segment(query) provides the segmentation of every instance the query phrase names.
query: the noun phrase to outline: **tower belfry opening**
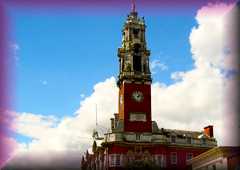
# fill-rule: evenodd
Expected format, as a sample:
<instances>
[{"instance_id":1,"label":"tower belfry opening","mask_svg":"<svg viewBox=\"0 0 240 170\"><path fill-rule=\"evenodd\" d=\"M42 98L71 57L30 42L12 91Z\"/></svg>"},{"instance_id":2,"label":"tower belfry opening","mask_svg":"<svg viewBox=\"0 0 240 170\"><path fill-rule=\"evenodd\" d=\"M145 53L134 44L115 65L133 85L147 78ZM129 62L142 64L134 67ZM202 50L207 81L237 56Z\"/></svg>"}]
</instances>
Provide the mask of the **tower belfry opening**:
<instances>
[{"instance_id":1,"label":"tower belfry opening","mask_svg":"<svg viewBox=\"0 0 240 170\"><path fill-rule=\"evenodd\" d=\"M135 55L133 55L133 65L134 73L137 74L139 72L141 72L141 56Z\"/></svg>"}]
</instances>

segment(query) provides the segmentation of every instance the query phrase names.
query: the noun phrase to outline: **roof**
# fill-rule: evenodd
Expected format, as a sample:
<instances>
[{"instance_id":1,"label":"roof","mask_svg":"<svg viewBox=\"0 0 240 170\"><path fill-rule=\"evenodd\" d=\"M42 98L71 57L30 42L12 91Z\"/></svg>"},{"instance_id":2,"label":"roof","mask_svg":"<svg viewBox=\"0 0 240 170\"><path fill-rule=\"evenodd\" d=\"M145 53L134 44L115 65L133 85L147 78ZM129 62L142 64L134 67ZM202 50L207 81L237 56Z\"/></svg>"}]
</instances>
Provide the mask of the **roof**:
<instances>
[{"instance_id":1,"label":"roof","mask_svg":"<svg viewBox=\"0 0 240 170\"><path fill-rule=\"evenodd\" d=\"M165 131L171 134L179 135L183 135L181 136L186 137L199 138L200 135L203 135L203 132L201 131L190 131L184 130L170 129L162 129Z\"/></svg>"},{"instance_id":2,"label":"roof","mask_svg":"<svg viewBox=\"0 0 240 170\"><path fill-rule=\"evenodd\" d=\"M156 121L152 121L152 132L155 133L159 133L167 135L175 135L173 134L180 136L186 137L197 138L204 136L204 135L203 131L189 131L185 130L169 129L165 129L163 128L159 129L157 124ZM113 132L123 132L123 122L122 120L118 120L117 127L116 126L113 130Z\"/></svg>"},{"instance_id":3,"label":"roof","mask_svg":"<svg viewBox=\"0 0 240 170\"><path fill-rule=\"evenodd\" d=\"M212 157L212 159L215 159L221 157L231 157L235 155L240 155L240 147L228 146L221 146L219 147L215 147L195 157L187 162L188 165L192 164L202 161L209 159Z\"/></svg>"}]
</instances>

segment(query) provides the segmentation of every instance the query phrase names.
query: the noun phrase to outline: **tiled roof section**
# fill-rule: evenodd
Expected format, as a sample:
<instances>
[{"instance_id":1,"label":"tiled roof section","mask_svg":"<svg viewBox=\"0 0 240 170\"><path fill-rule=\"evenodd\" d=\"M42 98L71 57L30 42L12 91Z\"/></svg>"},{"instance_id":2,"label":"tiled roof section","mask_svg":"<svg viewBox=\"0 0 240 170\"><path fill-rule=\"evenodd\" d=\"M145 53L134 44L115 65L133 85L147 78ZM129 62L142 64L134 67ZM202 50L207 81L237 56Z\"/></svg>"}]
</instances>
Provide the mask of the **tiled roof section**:
<instances>
[{"instance_id":1,"label":"tiled roof section","mask_svg":"<svg viewBox=\"0 0 240 170\"><path fill-rule=\"evenodd\" d=\"M154 120L152 123L152 132L154 133L158 133L168 136L172 136L185 137L198 138L204 136L205 136L203 132L204 131L191 131L183 130L173 129L169 129L161 128L159 129L157 124Z\"/></svg>"},{"instance_id":2,"label":"tiled roof section","mask_svg":"<svg viewBox=\"0 0 240 170\"><path fill-rule=\"evenodd\" d=\"M159 128L155 120L154 122L153 120L152 125L152 133L163 134L161 135L170 136L176 136L182 138L180 137L185 137L198 138L207 137L205 136L203 131L191 131L185 130L171 129ZM123 122L122 120L118 120L117 127L116 126L113 130L113 132L123 132Z\"/></svg>"},{"instance_id":3,"label":"tiled roof section","mask_svg":"<svg viewBox=\"0 0 240 170\"><path fill-rule=\"evenodd\" d=\"M168 129L163 129L163 131L164 131L170 134L170 135L174 135L174 134L179 137L186 137L199 138L200 135L203 135L203 131L190 131L184 130Z\"/></svg>"}]
</instances>

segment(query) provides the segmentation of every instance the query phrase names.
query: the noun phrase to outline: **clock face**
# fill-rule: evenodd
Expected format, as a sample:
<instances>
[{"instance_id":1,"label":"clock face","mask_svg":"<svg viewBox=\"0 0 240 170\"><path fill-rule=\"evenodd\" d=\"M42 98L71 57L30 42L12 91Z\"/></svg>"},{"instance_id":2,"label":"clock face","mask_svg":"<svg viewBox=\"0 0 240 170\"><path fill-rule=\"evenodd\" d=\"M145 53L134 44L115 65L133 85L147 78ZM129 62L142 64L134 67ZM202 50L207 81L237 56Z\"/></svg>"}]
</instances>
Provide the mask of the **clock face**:
<instances>
[{"instance_id":1,"label":"clock face","mask_svg":"<svg viewBox=\"0 0 240 170\"><path fill-rule=\"evenodd\" d=\"M142 92L140 91L134 91L132 94L132 98L137 102L142 102L144 97Z\"/></svg>"}]
</instances>

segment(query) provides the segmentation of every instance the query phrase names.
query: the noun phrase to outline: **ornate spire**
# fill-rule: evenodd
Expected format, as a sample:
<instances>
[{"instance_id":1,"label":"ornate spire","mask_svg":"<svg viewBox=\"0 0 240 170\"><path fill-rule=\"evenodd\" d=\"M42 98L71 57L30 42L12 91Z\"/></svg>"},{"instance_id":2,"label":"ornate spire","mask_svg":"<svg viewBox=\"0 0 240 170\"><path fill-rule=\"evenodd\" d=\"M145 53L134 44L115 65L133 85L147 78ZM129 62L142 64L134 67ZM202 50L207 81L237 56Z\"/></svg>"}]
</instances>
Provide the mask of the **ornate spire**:
<instances>
[{"instance_id":1,"label":"ornate spire","mask_svg":"<svg viewBox=\"0 0 240 170\"><path fill-rule=\"evenodd\" d=\"M135 0L131 0L132 4L132 9L130 15L128 15L127 19L124 25L122 32L122 44L121 48L118 49L119 64L119 74L118 85L122 84L125 80L129 82L129 81L141 83L151 83L151 74L149 64L149 60L150 52L147 48L147 45L145 36L145 32L146 26L143 18L138 17L135 6Z\"/></svg>"}]
</instances>

